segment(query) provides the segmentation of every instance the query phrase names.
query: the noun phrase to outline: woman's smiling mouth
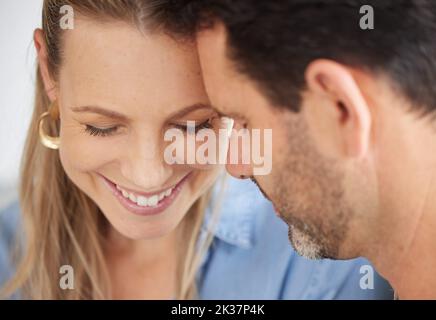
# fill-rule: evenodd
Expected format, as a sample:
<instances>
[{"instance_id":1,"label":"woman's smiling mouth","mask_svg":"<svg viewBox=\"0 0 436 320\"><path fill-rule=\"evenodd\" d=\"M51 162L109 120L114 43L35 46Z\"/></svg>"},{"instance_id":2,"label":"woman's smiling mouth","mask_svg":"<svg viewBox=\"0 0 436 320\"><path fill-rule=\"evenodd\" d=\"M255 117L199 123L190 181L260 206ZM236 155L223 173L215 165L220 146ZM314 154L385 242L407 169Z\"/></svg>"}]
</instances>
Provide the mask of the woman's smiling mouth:
<instances>
[{"instance_id":1,"label":"woman's smiling mouth","mask_svg":"<svg viewBox=\"0 0 436 320\"><path fill-rule=\"evenodd\" d=\"M189 178L190 174L188 174L177 183L177 184L170 188L153 193L146 193L130 190L116 184L102 175L99 175L102 179L104 183L116 197L122 206L134 214L144 216L156 215L162 212L172 204L181 190L183 185Z\"/></svg>"}]
</instances>

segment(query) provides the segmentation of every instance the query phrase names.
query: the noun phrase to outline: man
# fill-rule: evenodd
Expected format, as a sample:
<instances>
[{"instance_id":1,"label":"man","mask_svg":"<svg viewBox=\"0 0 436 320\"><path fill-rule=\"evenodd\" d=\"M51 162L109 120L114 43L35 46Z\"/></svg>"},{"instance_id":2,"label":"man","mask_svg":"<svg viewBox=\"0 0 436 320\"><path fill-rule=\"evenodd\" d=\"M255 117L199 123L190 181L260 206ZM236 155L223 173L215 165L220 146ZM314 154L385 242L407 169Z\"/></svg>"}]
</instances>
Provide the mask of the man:
<instances>
[{"instance_id":1,"label":"man","mask_svg":"<svg viewBox=\"0 0 436 320\"><path fill-rule=\"evenodd\" d=\"M277 1L239 0L180 1L173 9L175 26L183 33L197 32L198 49L207 90L213 105L223 114L235 118L237 124L248 128L273 129L273 165L271 174L253 177L263 192L274 204L277 211L289 226L289 237L296 250L302 255L312 258L347 259L362 256L369 258L381 274L388 279L401 299L418 298L436 298L436 164L436 7L431 0L388 0L384 1L354 0L285 0ZM252 177L253 165L227 165L228 172L237 177ZM362 27L362 18L374 20L374 29Z\"/></svg>"}]
</instances>

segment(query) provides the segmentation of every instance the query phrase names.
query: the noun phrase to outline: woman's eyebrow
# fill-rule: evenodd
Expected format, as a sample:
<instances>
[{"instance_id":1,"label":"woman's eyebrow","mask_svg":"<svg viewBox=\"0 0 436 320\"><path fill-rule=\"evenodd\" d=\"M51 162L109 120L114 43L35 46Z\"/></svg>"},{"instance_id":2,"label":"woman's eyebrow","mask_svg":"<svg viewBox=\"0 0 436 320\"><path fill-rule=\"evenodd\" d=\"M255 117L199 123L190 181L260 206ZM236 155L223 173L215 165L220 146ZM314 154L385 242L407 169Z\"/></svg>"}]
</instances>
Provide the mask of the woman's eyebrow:
<instances>
[{"instance_id":1,"label":"woman's eyebrow","mask_svg":"<svg viewBox=\"0 0 436 320\"><path fill-rule=\"evenodd\" d=\"M107 117L119 120L126 121L128 120L127 117L120 113L110 110L108 110L98 106L82 106L78 107L71 107L74 112L84 113L86 112L99 114Z\"/></svg>"},{"instance_id":2,"label":"woman's eyebrow","mask_svg":"<svg viewBox=\"0 0 436 320\"><path fill-rule=\"evenodd\" d=\"M126 116L120 113L97 106L81 106L77 107L72 107L71 110L75 112L82 113L93 113L98 114L114 119L122 121L127 121L128 119ZM208 104L202 103L197 103L186 107L176 112L169 117L172 118L178 118L183 116L189 113L199 109L210 109L214 110L214 108Z\"/></svg>"},{"instance_id":3,"label":"woman's eyebrow","mask_svg":"<svg viewBox=\"0 0 436 320\"><path fill-rule=\"evenodd\" d=\"M185 115L196 110L201 109L214 109L209 104L201 103L198 103L191 105L184 108L172 114L169 118L180 118Z\"/></svg>"}]
</instances>

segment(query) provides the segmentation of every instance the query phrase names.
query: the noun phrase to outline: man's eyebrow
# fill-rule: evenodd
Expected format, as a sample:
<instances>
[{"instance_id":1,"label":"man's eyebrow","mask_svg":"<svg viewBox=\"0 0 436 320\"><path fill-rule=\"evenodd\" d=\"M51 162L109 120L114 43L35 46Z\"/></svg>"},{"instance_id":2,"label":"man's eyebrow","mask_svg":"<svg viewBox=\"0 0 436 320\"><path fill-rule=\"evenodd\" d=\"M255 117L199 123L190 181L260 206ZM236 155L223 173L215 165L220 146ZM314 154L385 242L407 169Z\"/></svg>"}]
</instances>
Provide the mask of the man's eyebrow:
<instances>
[{"instance_id":1,"label":"man's eyebrow","mask_svg":"<svg viewBox=\"0 0 436 320\"><path fill-rule=\"evenodd\" d=\"M109 110L106 109L98 106L81 106L77 107L72 107L73 112L85 113L87 113L86 112L99 114L107 117L120 120L127 121L127 117L124 115L115 111Z\"/></svg>"}]
</instances>

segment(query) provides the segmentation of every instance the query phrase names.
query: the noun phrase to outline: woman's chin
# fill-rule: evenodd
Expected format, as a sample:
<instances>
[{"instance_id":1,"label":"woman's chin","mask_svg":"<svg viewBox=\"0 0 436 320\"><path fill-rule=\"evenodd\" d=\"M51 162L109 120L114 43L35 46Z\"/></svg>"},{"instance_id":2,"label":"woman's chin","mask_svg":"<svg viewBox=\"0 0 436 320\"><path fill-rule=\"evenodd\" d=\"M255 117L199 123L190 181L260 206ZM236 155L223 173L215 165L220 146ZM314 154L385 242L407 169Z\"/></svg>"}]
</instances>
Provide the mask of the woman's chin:
<instances>
[{"instance_id":1,"label":"woman's chin","mask_svg":"<svg viewBox=\"0 0 436 320\"><path fill-rule=\"evenodd\" d=\"M156 239L164 237L168 235L177 228L178 223L174 224L175 223L156 223L144 223L121 221L115 221L113 222L109 220L111 226L118 233L124 237L131 240L149 240Z\"/></svg>"}]
</instances>

